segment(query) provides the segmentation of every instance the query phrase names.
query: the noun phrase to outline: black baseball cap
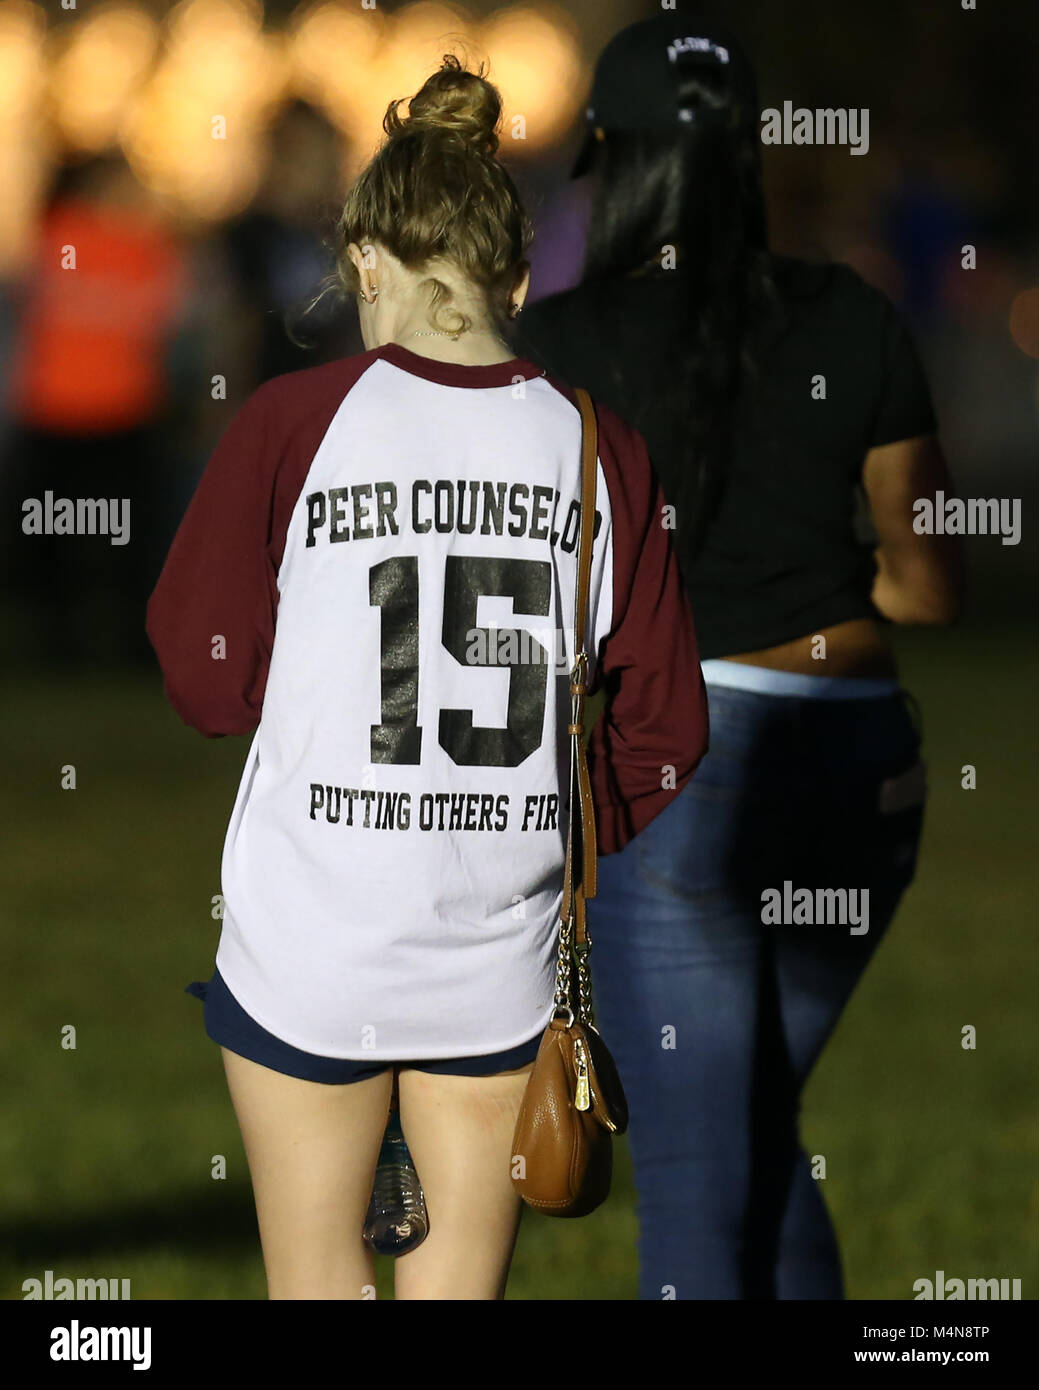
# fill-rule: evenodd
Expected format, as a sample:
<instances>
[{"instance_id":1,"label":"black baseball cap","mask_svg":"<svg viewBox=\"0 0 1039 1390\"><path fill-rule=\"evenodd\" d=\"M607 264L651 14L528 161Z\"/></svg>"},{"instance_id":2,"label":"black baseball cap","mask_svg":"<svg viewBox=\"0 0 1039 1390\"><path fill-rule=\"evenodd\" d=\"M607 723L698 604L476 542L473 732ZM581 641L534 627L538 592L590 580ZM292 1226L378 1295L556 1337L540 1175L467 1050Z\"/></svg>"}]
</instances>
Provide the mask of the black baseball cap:
<instances>
[{"instance_id":1,"label":"black baseball cap","mask_svg":"<svg viewBox=\"0 0 1039 1390\"><path fill-rule=\"evenodd\" d=\"M632 25L619 32L607 45L597 62L586 116L588 129L570 177L578 177L589 169L596 142L595 131L670 131L704 122L735 127L759 119L757 85L751 62L731 31L717 22L690 15L667 13ZM732 100L722 113L680 106L680 76L694 65L714 69L727 75Z\"/></svg>"}]
</instances>

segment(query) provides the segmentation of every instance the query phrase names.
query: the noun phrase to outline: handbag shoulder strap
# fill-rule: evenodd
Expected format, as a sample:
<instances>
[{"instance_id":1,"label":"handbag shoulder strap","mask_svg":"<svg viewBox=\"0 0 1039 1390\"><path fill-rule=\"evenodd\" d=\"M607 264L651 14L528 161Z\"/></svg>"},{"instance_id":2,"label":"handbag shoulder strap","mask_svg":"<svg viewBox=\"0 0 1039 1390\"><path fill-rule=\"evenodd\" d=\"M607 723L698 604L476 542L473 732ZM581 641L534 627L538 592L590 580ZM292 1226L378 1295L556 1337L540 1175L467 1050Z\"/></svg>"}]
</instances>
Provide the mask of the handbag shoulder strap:
<instances>
[{"instance_id":1,"label":"handbag shoulder strap","mask_svg":"<svg viewBox=\"0 0 1039 1390\"><path fill-rule=\"evenodd\" d=\"M594 406L587 392L579 388L575 391L582 425L580 525L575 599L574 662L570 678L571 716L569 727L570 743L570 808L563 887L562 920L574 922L576 944L584 947L587 937L585 902L597 892L597 847L594 809L585 743L584 713L588 684L587 634L598 462L598 430ZM581 870L575 874L575 864L579 864Z\"/></svg>"}]
</instances>

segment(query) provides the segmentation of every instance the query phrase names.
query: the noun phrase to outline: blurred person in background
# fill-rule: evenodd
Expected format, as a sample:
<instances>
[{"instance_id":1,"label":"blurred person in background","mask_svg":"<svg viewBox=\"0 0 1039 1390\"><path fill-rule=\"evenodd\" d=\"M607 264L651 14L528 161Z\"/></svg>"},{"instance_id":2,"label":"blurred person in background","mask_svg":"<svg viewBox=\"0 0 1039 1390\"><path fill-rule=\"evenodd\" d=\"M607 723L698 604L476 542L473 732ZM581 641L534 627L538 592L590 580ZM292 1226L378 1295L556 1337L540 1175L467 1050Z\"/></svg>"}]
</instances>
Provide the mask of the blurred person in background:
<instances>
[{"instance_id":1,"label":"blurred person in background","mask_svg":"<svg viewBox=\"0 0 1039 1390\"><path fill-rule=\"evenodd\" d=\"M30 271L13 291L16 316L4 478L8 592L22 615L19 658L61 667L152 659L143 630L145 605L159 564L153 540L155 511L161 499L163 434L170 421L172 400L166 359L188 291L183 250L119 153L95 156L62 172L43 214ZM109 504L93 516L99 529L107 509L109 533L58 532L60 503L86 500ZM32 498L43 534L31 532L25 505Z\"/></svg>"},{"instance_id":2,"label":"blurred person in background","mask_svg":"<svg viewBox=\"0 0 1039 1390\"><path fill-rule=\"evenodd\" d=\"M797 1132L800 1097L810 1073L915 873L925 797L919 728L899 683L886 623L950 623L959 613L958 541L914 532L913 499L951 490L926 379L910 336L890 302L844 264L817 265L769 254L761 179L758 93L754 73L733 35L711 21L671 14L627 28L605 48L594 78L587 140L574 172L598 174L583 280L576 288L529 305L519 321L520 350L560 376L585 386L644 434L667 497L686 586L693 602L710 708L710 749L691 784L623 853L604 860L590 913L597 1012L629 1097L640 1228L640 1295L647 1299L840 1299L844 1284L835 1233ZM765 910L785 889L868 891L868 914L856 923L819 925L814 913ZM858 504L867 503L873 529L868 542L855 529Z\"/></svg>"},{"instance_id":3,"label":"blurred person in background","mask_svg":"<svg viewBox=\"0 0 1039 1390\"><path fill-rule=\"evenodd\" d=\"M241 366L249 390L277 375L362 350L356 319L330 298L320 302L303 318L302 309L311 288L331 272L335 256L325 240L326 217L343 182L341 139L333 126L313 106L297 99L281 110L269 130L269 159L261 186L249 208L226 224L220 240L232 289L231 313L242 331Z\"/></svg>"}]
</instances>

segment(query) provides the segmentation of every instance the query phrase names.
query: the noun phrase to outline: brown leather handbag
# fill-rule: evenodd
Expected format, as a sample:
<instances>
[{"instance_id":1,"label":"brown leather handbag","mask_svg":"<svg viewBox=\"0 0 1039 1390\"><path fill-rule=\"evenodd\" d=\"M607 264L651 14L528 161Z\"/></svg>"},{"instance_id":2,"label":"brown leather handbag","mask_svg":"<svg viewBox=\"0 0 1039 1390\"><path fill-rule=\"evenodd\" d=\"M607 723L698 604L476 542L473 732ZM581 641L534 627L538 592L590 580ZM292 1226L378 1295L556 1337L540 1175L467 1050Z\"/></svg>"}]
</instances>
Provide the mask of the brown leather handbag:
<instances>
[{"instance_id":1,"label":"brown leather handbag","mask_svg":"<svg viewBox=\"0 0 1039 1390\"><path fill-rule=\"evenodd\" d=\"M612 1135L625 1132L628 1120L627 1103L615 1064L594 1024L585 902L595 896L597 857L596 829L583 726L588 667L586 640L598 458L596 415L588 393L576 390L582 420L581 505L574 635L575 662L571 674L569 813L556 977L555 1012L543 1035L518 1116L513 1143L512 1180L526 1204L550 1216L575 1217L590 1213L608 1197L612 1175Z\"/></svg>"}]
</instances>

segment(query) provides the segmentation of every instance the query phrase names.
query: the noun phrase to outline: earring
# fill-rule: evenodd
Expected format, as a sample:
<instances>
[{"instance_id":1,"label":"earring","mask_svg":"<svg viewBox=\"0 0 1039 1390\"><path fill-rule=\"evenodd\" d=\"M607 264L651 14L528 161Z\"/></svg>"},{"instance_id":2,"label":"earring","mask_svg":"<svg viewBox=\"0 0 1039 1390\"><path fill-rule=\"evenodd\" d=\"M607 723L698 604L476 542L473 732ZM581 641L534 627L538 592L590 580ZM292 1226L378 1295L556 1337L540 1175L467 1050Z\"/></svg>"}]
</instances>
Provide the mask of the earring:
<instances>
[{"instance_id":1,"label":"earring","mask_svg":"<svg viewBox=\"0 0 1039 1390\"><path fill-rule=\"evenodd\" d=\"M367 302L371 303L374 302L377 297L379 292L377 287L373 286L371 288L371 299Z\"/></svg>"},{"instance_id":2,"label":"earring","mask_svg":"<svg viewBox=\"0 0 1039 1390\"><path fill-rule=\"evenodd\" d=\"M520 311L520 306L516 303L512 303L510 306L509 315L511 319L515 319L518 315Z\"/></svg>"}]
</instances>

